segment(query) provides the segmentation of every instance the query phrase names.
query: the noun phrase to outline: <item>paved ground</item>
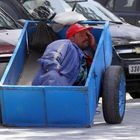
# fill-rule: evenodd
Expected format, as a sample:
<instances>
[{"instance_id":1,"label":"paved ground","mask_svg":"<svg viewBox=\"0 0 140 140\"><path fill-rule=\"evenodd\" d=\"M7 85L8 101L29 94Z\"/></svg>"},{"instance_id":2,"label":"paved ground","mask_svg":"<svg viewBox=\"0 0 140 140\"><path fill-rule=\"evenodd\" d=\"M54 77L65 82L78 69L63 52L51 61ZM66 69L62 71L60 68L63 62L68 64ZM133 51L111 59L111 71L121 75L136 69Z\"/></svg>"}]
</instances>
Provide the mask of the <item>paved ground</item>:
<instances>
[{"instance_id":1,"label":"paved ground","mask_svg":"<svg viewBox=\"0 0 140 140\"><path fill-rule=\"evenodd\" d=\"M137 99L133 100L128 94L127 96L126 113L122 124L116 125L107 125L104 121L103 117L102 116L101 106L100 105L98 109L100 112L96 114L95 119L95 123L94 127L90 128L73 128L75 129L69 128L18 128L14 128L0 127L0 139L3 140L52 140L94 140L92 139L101 140L139 140L140 138L140 99Z\"/></svg>"}]
</instances>

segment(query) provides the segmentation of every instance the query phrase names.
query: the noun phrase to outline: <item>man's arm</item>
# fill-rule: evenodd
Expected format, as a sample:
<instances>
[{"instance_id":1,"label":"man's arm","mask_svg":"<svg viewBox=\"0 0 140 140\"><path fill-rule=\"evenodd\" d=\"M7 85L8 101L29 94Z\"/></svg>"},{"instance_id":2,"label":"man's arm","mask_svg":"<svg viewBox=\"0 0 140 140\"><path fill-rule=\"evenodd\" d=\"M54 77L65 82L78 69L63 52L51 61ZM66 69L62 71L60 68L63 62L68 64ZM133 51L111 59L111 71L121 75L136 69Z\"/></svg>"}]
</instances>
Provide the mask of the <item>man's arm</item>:
<instances>
[{"instance_id":1,"label":"man's arm","mask_svg":"<svg viewBox=\"0 0 140 140\"><path fill-rule=\"evenodd\" d=\"M96 42L94 36L92 35L93 34L88 31L87 33L89 40L89 45L95 52L96 48Z\"/></svg>"}]
</instances>

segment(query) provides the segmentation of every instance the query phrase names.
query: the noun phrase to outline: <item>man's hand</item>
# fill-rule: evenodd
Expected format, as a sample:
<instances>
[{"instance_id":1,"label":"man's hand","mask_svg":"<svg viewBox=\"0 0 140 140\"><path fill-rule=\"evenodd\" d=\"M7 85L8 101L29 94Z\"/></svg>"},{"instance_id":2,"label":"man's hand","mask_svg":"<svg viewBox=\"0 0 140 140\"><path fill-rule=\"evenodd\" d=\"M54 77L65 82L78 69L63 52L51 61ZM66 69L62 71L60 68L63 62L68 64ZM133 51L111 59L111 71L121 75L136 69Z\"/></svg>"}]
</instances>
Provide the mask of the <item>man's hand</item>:
<instances>
[{"instance_id":1,"label":"man's hand","mask_svg":"<svg viewBox=\"0 0 140 140\"><path fill-rule=\"evenodd\" d=\"M94 51L96 48L96 42L94 36L92 34L92 32L91 34L88 30L87 35L89 39L89 45Z\"/></svg>"}]
</instances>

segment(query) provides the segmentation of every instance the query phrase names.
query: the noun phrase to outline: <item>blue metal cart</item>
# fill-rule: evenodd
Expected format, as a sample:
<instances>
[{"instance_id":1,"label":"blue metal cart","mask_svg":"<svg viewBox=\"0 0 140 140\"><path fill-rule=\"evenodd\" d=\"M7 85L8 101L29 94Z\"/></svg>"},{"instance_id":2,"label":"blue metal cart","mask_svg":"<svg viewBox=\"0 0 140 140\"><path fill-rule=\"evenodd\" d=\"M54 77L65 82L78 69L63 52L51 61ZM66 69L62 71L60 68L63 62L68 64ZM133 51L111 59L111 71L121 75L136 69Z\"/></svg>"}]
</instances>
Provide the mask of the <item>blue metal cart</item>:
<instances>
[{"instance_id":1,"label":"blue metal cart","mask_svg":"<svg viewBox=\"0 0 140 140\"><path fill-rule=\"evenodd\" d=\"M26 62L28 58L27 54L28 52L28 37L32 32L32 28L36 22L27 21L22 31L21 36L14 52L6 69L0 82L0 94L1 120L3 125L8 126L21 126L62 127L89 127L93 126L94 122L94 118L98 104L99 98L101 95L103 98L103 110L105 119L107 123L121 123L124 115L125 109L125 79L123 71L120 66L110 66L112 58L112 48L111 39L109 31L109 22L84 21L80 23L84 24L88 24L94 28L92 32L96 39L98 45L88 76L85 86L53 86L55 87L47 86L34 86L21 84L17 84L22 75Z\"/></svg>"}]
</instances>

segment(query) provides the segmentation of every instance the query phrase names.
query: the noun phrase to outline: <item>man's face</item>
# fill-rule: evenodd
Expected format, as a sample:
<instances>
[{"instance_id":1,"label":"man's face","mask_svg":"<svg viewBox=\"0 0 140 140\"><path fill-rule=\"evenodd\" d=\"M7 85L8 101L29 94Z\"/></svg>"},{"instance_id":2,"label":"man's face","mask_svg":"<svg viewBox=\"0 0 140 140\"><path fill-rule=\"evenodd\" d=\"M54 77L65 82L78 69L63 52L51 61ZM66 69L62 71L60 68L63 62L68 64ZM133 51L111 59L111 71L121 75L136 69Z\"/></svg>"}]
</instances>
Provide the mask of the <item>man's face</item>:
<instances>
[{"instance_id":1,"label":"man's face","mask_svg":"<svg viewBox=\"0 0 140 140\"><path fill-rule=\"evenodd\" d=\"M89 31L87 30L83 30L83 31L76 33L73 38L74 39L74 43L76 43L82 50L86 49L89 45L89 41L88 34Z\"/></svg>"}]
</instances>

